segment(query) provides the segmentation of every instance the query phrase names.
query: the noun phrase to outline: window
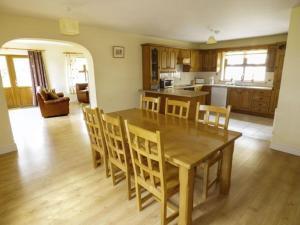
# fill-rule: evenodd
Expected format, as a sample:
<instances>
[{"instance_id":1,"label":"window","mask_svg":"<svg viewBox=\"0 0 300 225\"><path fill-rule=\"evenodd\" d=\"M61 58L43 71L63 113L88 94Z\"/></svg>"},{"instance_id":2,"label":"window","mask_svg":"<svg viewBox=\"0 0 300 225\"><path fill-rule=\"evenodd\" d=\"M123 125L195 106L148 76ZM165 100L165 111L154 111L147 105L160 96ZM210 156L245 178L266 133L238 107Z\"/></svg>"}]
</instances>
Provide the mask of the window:
<instances>
[{"instance_id":1,"label":"window","mask_svg":"<svg viewBox=\"0 0 300 225\"><path fill-rule=\"evenodd\" d=\"M225 52L223 56L223 65L222 80L227 81L232 81L230 80L239 81L248 81L261 82L265 81L266 75L267 50L252 50L248 51Z\"/></svg>"},{"instance_id":2,"label":"window","mask_svg":"<svg viewBox=\"0 0 300 225\"><path fill-rule=\"evenodd\" d=\"M88 78L87 63L87 59L82 56L84 55L76 54L66 54L66 59L67 65L66 63L67 69L67 81L69 92L69 93L74 94L76 91L76 83L88 83Z\"/></svg>"},{"instance_id":3,"label":"window","mask_svg":"<svg viewBox=\"0 0 300 225\"><path fill-rule=\"evenodd\" d=\"M29 58L20 58L16 57L18 58L13 58L13 62L15 71L16 79L16 85L19 87L30 87L32 86L31 73L30 69Z\"/></svg>"},{"instance_id":4,"label":"window","mask_svg":"<svg viewBox=\"0 0 300 225\"><path fill-rule=\"evenodd\" d=\"M0 56L0 75L2 79L2 83L4 88L8 88L11 87L10 77L9 74L6 58L5 56Z\"/></svg>"}]
</instances>

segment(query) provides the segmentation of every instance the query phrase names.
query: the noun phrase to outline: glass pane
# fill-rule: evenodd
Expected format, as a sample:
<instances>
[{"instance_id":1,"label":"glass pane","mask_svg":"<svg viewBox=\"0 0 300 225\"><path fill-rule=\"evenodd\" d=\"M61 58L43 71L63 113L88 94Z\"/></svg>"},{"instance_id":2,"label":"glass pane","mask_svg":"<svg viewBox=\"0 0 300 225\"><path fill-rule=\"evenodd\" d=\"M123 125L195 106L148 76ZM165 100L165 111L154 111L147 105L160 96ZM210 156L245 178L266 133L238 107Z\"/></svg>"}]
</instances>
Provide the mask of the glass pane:
<instances>
[{"instance_id":1,"label":"glass pane","mask_svg":"<svg viewBox=\"0 0 300 225\"><path fill-rule=\"evenodd\" d=\"M75 83L84 83L88 82L87 67L87 62L86 58L78 57L76 57L73 62L71 68Z\"/></svg>"},{"instance_id":2,"label":"glass pane","mask_svg":"<svg viewBox=\"0 0 300 225\"><path fill-rule=\"evenodd\" d=\"M227 65L239 65L243 64L244 59L244 55L242 54L229 54L231 55L226 55L227 63Z\"/></svg>"},{"instance_id":3,"label":"glass pane","mask_svg":"<svg viewBox=\"0 0 300 225\"><path fill-rule=\"evenodd\" d=\"M246 56L247 60L247 64L266 64L267 54L268 53L262 53L258 54L247 54Z\"/></svg>"},{"instance_id":4,"label":"glass pane","mask_svg":"<svg viewBox=\"0 0 300 225\"><path fill-rule=\"evenodd\" d=\"M250 80L257 81L265 81L266 71L266 67L264 66L257 66L255 67L246 67L245 70L245 75L244 80L247 81L252 81Z\"/></svg>"},{"instance_id":5,"label":"glass pane","mask_svg":"<svg viewBox=\"0 0 300 225\"><path fill-rule=\"evenodd\" d=\"M227 66L225 69L225 80L232 80L230 79L237 80L241 80L241 78L243 74L243 67L233 67Z\"/></svg>"},{"instance_id":6,"label":"glass pane","mask_svg":"<svg viewBox=\"0 0 300 225\"><path fill-rule=\"evenodd\" d=\"M16 85L19 87L30 87L32 86L31 75L29 60L28 58L13 58L13 62L15 70L16 76Z\"/></svg>"},{"instance_id":7,"label":"glass pane","mask_svg":"<svg viewBox=\"0 0 300 225\"><path fill-rule=\"evenodd\" d=\"M6 58L5 56L0 56L0 74L2 79L2 83L4 88L8 88L11 87L10 76L9 78L9 73L7 65Z\"/></svg>"}]
</instances>

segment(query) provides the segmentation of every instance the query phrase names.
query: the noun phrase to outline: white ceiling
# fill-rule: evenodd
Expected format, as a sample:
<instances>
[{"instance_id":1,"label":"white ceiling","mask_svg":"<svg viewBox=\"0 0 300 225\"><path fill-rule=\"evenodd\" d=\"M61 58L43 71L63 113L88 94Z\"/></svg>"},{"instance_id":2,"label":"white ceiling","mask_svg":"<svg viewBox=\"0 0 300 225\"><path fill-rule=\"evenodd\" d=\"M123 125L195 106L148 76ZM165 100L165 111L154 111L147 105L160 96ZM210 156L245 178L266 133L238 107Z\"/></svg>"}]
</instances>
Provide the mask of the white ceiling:
<instances>
[{"instance_id":1,"label":"white ceiling","mask_svg":"<svg viewBox=\"0 0 300 225\"><path fill-rule=\"evenodd\" d=\"M47 0L0 0L0 11L10 13L39 17L57 19L61 17L71 17L77 19L83 24L98 25L114 29L159 37L181 40L196 42L205 42L210 34L208 27L222 31L217 36L217 40L225 40L268 35L284 33L288 31L290 9L300 2L300 0Z\"/></svg>"}]
</instances>

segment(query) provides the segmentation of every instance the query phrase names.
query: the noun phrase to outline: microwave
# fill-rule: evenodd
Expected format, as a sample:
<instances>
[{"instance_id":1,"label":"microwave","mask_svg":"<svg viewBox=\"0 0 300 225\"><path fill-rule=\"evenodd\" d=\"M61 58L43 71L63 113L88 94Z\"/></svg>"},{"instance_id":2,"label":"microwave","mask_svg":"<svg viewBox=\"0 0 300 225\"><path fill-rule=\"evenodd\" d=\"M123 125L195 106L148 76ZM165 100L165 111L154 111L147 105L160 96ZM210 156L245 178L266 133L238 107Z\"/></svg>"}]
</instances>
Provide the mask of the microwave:
<instances>
[{"instance_id":1,"label":"microwave","mask_svg":"<svg viewBox=\"0 0 300 225\"><path fill-rule=\"evenodd\" d=\"M165 88L170 88L174 87L174 80L170 79L161 79L160 82L160 88L164 89Z\"/></svg>"}]
</instances>

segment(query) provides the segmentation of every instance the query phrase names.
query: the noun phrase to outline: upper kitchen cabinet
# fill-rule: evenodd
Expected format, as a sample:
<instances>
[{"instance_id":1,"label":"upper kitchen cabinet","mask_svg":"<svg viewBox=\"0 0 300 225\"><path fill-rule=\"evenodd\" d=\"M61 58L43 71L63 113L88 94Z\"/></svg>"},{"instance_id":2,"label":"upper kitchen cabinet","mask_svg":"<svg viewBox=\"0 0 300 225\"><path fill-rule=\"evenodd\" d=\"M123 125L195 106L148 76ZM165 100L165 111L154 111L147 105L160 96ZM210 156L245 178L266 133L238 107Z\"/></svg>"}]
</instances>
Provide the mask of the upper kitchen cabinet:
<instances>
[{"instance_id":1,"label":"upper kitchen cabinet","mask_svg":"<svg viewBox=\"0 0 300 225\"><path fill-rule=\"evenodd\" d=\"M183 64L190 65L191 61L191 50L187 49L178 49L177 62L177 64Z\"/></svg>"},{"instance_id":2,"label":"upper kitchen cabinet","mask_svg":"<svg viewBox=\"0 0 300 225\"><path fill-rule=\"evenodd\" d=\"M275 68L276 61L277 49L277 45L270 45L268 48L268 53L266 67L266 71L269 72L274 72Z\"/></svg>"},{"instance_id":3,"label":"upper kitchen cabinet","mask_svg":"<svg viewBox=\"0 0 300 225\"><path fill-rule=\"evenodd\" d=\"M191 50L191 57L190 72L200 72L202 67L202 56L199 50Z\"/></svg>"},{"instance_id":4,"label":"upper kitchen cabinet","mask_svg":"<svg viewBox=\"0 0 300 225\"><path fill-rule=\"evenodd\" d=\"M217 50L201 50L202 60L202 67L201 71L206 72L217 72L218 53Z\"/></svg>"},{"instance_id":5,"label":"upper kitchen cabinet","mask_svg":"<svg viewBox=\"0 0 300 225\"><path fill-rule=\"evenodd\" d=\"M270 113L274 114L278 104L278 101L280 88L282 76L283 67L285 54L286 48L286 44L284 43L282 44L278 44L274 70L274 74L273 89L271 99L270 107L269 109Z\"/></svg>"},{"instance_id":6,"label":"upper kitchen cabinet","mask_svg":"<svg viewBox=\"0 0 300 225\"><path fill-rule=\"evenodd\" d=\"M165 47L161 47L159 48L160 60L160 71L163 72L171 72L176 71L177 59L178 50L174 48Z\"/></svg>"},{"instance_id":7,"label":"upper kitchen cabinet","mask_svg":"<svg viewBox=\"0 0 300 225\"><path fill-rule=\"evenodd\" d=\"M160 55L159 48L154 46L146 45L142 45L142 53L143 81L143 89L146 90L155 89L159 87L159 81L160 77L159 73L160 69Z\"/></svg>"}]
</instances>

